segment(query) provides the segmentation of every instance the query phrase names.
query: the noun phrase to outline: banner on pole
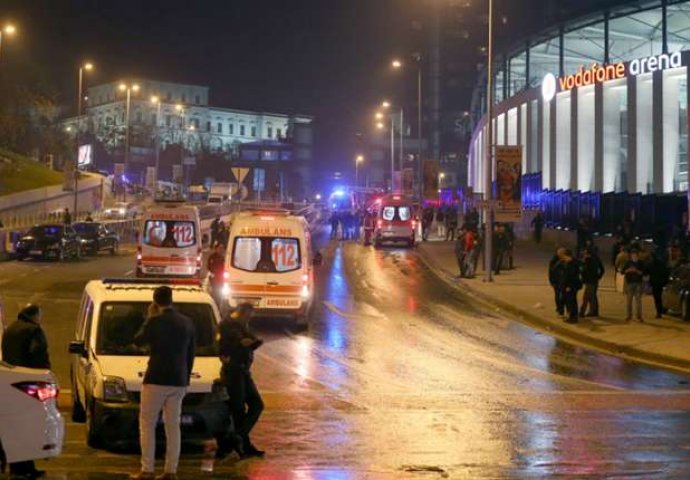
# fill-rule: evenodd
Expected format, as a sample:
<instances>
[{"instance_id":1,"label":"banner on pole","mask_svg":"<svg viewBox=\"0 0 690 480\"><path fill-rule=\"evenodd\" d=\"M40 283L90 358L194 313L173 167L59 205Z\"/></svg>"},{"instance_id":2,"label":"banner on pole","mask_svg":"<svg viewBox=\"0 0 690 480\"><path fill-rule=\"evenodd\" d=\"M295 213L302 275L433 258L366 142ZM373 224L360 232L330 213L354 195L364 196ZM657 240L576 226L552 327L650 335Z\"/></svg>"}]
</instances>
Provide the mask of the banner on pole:
<instances>
[{"instance_id":1,"label":"banner on pole","mask_svg":"<svg viewBox=\"0 0 690 480\"><path fill-rule=\"evenodd\" d=\"M495 146L496 172L496 180L498 207L496 210L496 221L503 222L512 222L519 221L521 217L522 203L521 196L522 190L521 186L522 146Z\"/></svg>"}]
</instances>

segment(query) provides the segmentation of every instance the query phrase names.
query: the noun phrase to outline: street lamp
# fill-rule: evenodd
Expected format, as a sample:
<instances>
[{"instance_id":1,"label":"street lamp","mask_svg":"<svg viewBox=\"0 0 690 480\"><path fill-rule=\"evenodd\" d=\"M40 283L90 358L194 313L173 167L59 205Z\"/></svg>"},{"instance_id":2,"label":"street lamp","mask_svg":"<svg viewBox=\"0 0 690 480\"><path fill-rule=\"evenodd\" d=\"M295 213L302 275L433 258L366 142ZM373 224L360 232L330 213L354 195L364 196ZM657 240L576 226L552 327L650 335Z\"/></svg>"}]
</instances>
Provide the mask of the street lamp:
<instances>
[{"instance_id":1,"label":"street lamp","mask_svg":"<svg viewBox=\"0 0 690 480\"><path fill-rule=\"evenodd\" d=\"M81 127L82 117L83 84L83 75L84 71L93 71L93 64L87 61L78 68L78 87L77 110L77 129L75 137L76 142L76 156L73 170L74 182L73 217L74 215L75 221L78 217L78 189L79 167L79 156L80 140L79 138L82 131Z\"/></svg>"},{"instance_id":2,"label":"street lamp","mask_svg":"<svg viewBox=\"0 0 690 480\"><path fill-rule=\"evenodd\" d=\"M443 187L443 180L445 177L445 173L441 171L438 175L438 184L439 204L439 208L441 204L441 195Z\"/></svg>"},{"instance_id":3,"label":"street lamp","mask_svg":"<svg viewBox=\"0 0 690 480\"><path fill-rule=\"evenodd\" d=\"M126 93L126 109L125 132L125 141L124 164L124 171L123 178L126 174L129 161L130 129L130 112L131 94L132 92L137 93L140 85L136 84L129 85L122 82L119 86L119 90ZM126 201L126 187L124 184L124 177L123 179L123 201Z\"/></svg>"},{"instance_id":4,"label":"street lamp","mask_svg":"<svg viewBox=\"0 0 690 480\"><path fill-rule=\"evenodd\" d=\"M355 188L358 187L358 167L360 163L364 161L364 156L360 154L356 156L355 161Z\"/></svg>"},{"instance_id":5,"label":"street lamp","mask_svg":"<svg viewBox=\"0 0 690 480\"><path fill-rule=\"evenodd\" d=\"M484 237L485 241L484 272L484 276L483 280L486 282L492 282L492 261L493 211L490 204L492 189L492 164L493 160L492 149L493 125L492 117L493 113L493 0L488 0L488 41L487 64L486 111L487 125L487 134L485 140L484 177L484 199L487 203L485 210L485 232Z\"/></svg>"},{"instance_id":6,"label":"street lamp","mask_svg":"<svg viewBox=\"0 0 690 480\"><path fill-rule=\"evenodd\" d=\"M417 131L417 155L418 157L419 199L421 203L423 194L423 171L422 148L422 62L421 64L422 58L421 54L417 53L412 56L417 65L417 104L418 108L417 115L418 126ZM403 68L403 64L399 59L395 59L391 62L391 66L395 69L398 70Z\"/></svg>"},{"instance_id":7,"label":"street lamp","mask_svg":"<svg viewBox=\"0 0 690 480\"><path fill-rule=\"evenodd\" d=\"M155 138L155 157L154 180L154 196L155 196L157 189L160 153L160 126L161 106L161 102L160 97L154 95L150 98L150 102L157 107L155 122L156 135Z\"/></svg>"},{"instance_id":8,"label":"street lamp","mask_svg":"<svg viewBox=\"0 0 690 480\"><path fill-rule=\"evenodd\" d=\"M1 29L0 30L0 50L1 50L3 35L4 34L8 36L12 36L16 34L16 28L15 26L11 24L7 24Z\"/></svg>"}]
</instances>

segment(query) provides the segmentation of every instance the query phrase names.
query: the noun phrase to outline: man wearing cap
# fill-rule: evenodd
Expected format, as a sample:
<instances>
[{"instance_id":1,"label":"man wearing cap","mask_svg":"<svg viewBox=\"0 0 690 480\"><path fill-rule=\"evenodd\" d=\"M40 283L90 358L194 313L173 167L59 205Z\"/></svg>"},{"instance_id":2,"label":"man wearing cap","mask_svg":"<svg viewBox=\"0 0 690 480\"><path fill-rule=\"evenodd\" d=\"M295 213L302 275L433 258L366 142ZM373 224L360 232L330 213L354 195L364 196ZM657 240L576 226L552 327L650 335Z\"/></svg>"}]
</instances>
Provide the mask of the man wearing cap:
<instances>
[{"instance_id":1,"label":"man wearing cap","mask_svg":"<svg viewBox=\"0 0 690 480\"><path fill-rule=\"evenodd\" d=\"M189 386L195 355L195 330L192 320L173 309L173 297L171 288L162 285L153 292L153 303L149 307L148 317L133 341L138 345L150 347L150 356L142 387L139 419L141 456L141 470L129 478L141 480L175 480L179 460L181 444L180 419L183 399ZM162 409L166 440L166 450L164 474L154 477L155 459L155 435L157 420Z\"/></svg>"},{"instance_id":2,"label":"man wearing cap","mask_svg":"<svg viewBox=\"0 0 690 480\"><path fill-rule=\"evenodd\" d=\"M47 341L41 326L41 310L39 306L31 304L20 311L18 319L7 328L2 339L2 355L4 361L16 366L43 369L50 369L50 364ZM10 474L12 479L34 479L44 475L45 471L36 469L33 461L10 463Z\"/></svg>"},{"instance_id":3,"label":"man wearing cap","mask_svg":"<svg viewBox=\"0 0 690 480\"><path fill-rule=\"evenodd\" d=\"M249 437L251 431L257 422L264 408L263 402L251 374L251 368L255 351L264 343L248 330L248 323L253 315L253 306L248 303L242 303L232 313L229 318L221 322L219 328L219 353L222 364L221 377L225 383L229 398L230 409L235 431L239 437L232 447L229 441L219 443L219 456L227 453L231 448L235 449L242 459L246 456L263 456L265 452L258 449L253 445Z\"/></svg>"}]
</instances>

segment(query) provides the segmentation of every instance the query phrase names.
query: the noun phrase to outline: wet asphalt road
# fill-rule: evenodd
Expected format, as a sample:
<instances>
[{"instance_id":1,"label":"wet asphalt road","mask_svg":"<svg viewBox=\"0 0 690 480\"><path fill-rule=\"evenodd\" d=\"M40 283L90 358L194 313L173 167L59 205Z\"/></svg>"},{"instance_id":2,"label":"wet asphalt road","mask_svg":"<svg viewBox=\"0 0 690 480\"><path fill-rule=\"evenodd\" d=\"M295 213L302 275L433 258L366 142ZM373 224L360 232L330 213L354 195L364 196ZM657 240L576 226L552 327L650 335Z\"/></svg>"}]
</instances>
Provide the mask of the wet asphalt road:
<instances>
[{"instance_id":1,"label":"wet asphalt road","mask_svg":"<svg viewBox=\"0 0 690 480\"><path fill-rule=\"evenodd\" d=\"M255 377L268 407L255 432L255 443L269 452L265 459L236 462L231 459L216 464L215 478L289 479L434 478L690 478L690 378L633 364L559 342L459 293L435 277L411 250L394 249L375 250L352 243L332 242L323 248L325 260L318 273L318 304L310 330L296 333L279 321L257 321L256 328L266 342L256 358ZM116 257L104 256L61 265L32 262L0 264L0 290L12 313L30 298L46 306L46 328L57 373L67 388L67 349L83 283L90 278L129 273L134 262L131 251ZM136 454L90 450L85 446L83 427L68 422L64 456L41 464L51 472L50 478L120 479L138 467ZM200 456L190 447L181 460L181 478L199 478Z\"/></svg>"}]
</instances>

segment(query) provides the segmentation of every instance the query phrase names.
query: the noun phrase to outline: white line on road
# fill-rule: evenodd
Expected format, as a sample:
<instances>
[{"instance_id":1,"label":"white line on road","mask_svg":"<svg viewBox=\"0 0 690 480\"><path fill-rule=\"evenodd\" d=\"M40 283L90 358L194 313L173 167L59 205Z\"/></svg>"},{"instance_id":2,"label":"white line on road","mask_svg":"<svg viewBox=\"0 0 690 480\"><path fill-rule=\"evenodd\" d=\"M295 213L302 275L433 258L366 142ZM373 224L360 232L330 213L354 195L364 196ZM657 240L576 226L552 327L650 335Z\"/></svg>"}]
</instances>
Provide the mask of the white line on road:
<instances>
[{"instance_id":1,"label":"white line on road","mask_svg":"<svg viewBox=\"0 0 690 480\"><path fill-rule=\"evenodd\" d=\"M133 274L134 272L134 270L130 270L124 273L125 276L129 276Z\"/></svg>"}]
</instances>

